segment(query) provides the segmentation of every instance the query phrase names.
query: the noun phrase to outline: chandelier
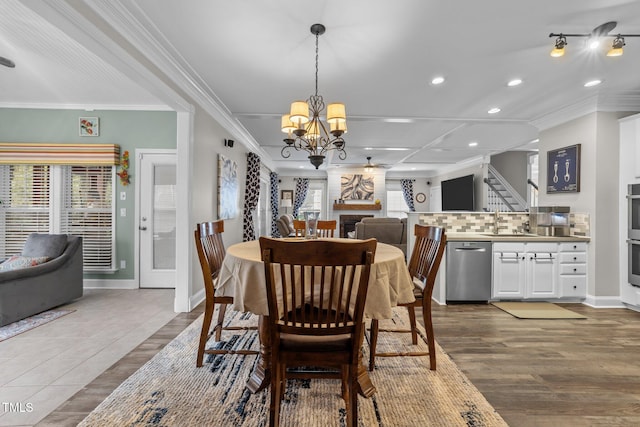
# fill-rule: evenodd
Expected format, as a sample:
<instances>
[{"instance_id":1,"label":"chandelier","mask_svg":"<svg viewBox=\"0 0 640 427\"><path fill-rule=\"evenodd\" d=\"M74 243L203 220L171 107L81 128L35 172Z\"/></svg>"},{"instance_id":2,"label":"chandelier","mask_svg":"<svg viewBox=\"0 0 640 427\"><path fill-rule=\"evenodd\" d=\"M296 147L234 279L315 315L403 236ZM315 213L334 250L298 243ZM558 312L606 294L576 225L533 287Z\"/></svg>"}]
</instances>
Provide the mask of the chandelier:
<instances>
[{"instance_id":1,"label":"chandelier","mask_svg":"<svg viewBox=\"0 0 640 427\"><path fill-rule=\"evenodd\" d=\"M315 75L315 94L310 96L307 101L294 101L291 105L290 113L282 116L281 129L288 136L284 139L285 145L280 152L283 158L290 158L292 148L298 151L308 151L310 163L317 168L323 164L326 152L336 150L341 160L346 159L345 142L341 136L347 132L345 106L341 103L333 103L328 105L326 119L330 129L319 117L325 108L323 97L318 94L318 44L319 36L325 32L326 28L321 24L313 24L310 29L316 38Z\"/></svg>"}]
</instances>

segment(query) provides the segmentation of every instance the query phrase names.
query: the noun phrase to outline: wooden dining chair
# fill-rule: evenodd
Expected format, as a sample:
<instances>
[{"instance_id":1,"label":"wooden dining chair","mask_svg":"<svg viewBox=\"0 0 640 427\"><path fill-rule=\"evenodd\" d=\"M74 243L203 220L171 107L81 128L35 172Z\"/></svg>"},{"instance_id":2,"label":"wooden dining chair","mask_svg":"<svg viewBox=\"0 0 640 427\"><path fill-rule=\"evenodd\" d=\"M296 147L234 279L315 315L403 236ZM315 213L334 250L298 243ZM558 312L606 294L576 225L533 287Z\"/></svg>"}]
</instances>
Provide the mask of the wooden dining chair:
<instances>
[{"instance_id":1,"label":"wooden dining chair","mask_svg":"<svg viewBox=\"0 0 640 427\"><path fill-rule=\"evenodd\" d=\"M329 237L334 238L334 232L336 228L337 224L337 220L317 220L317 237Z\"/></svg>"},{"instance_id":2,"label":"wooden dining chair","mask_svg":"<svg viewBox=\"0 0 640 427\"><path fill-rule=\"evenodd\" d=\"M306 233L306 221L304 220L299 220L293 219L293 224L295 232L295 236L298 237L305 237Z\"/></svg>"},{"instance_id":3,"label":"wooden dining chair","mask_svg":"<svg viewBox=\"0 0 640 427\"><path fill-rule=\"evenodd\" d=\"M387 330L379 329L378 320L373 319L371 323L369 344L370 351L369 371L373 370L375 366L375 357L404 356L430 356L430 370L436 370L436 357L431 308L432 300L432 294L435 281L446 244L446 234L444 228L415 224L415 241L408 268L414 284L415 302L406 304L398 304L407 307L410 321L410 330ZM427 338L428 352L388 353L376 353L378 332L410 332L412 336L412 344L417 346L418 334L415 312L415 307L422 307L423 317Z\"/></svg>"},{"instance_id":4,"label":"wooden dining chair","mask_svg":"<svg viewBox=\"0 0 640 427\"><path fill-rule=\"evenodd\" d=\"M222 237L224 230L224 220L198 223L195 232L195 243L199 258L205 286L205 313L199 341L196 364L197 367L202 367L204 354L258 354L258 351L251 350L213 349L205 349L206 343L215 332L215 340L220 342L222 330L235 330L258 329L253 327L223 326L227 305L233 303L233 296L215 296L215 289L216 282L226 253ZM210 330L213 315L216 304L218 308L218 316L215 326Z\"/></svg>"},{"instance_id":5,"label":"wooden dining chair","mask_svg":"<svg viewBox=\"0 0 640 427\"><path fill-rule=\"evenodd\" d=\"M268 327L272 342L271 353L271 389L269 426L274 427L279 426L279 413L287 378L334 378L342 380L342 396L346 403L348 427L357 426L357 374L360 350L364 335L363 314L371 266L374 258L377 243L375 239L363 241L346 242L321 240L289 241L261 237L259 241L265 270L269 311ZM321 367L332 369L309 372L288 371L287 367Z\"/></svg>"}]
</instances>

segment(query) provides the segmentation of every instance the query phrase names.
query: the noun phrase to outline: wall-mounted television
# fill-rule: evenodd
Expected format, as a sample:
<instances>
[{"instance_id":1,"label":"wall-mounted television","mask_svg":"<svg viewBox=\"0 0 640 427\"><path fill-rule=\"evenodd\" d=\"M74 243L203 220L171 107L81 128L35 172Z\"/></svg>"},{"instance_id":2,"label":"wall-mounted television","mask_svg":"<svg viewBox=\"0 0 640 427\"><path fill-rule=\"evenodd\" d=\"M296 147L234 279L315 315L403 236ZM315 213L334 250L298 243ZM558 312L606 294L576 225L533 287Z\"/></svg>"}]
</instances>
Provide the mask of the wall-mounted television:
<instances>
[{"instance_id":1,"label":"wall-mounted television","mask_svg":"<svg viewBox=\"0 0 640 427\"><path fill-rule=\"evenodd\" d=\"M474 196L475 192L474 185L474 174L469 175L447 180L441 181L442 205L442 211L474 211Z\"/></svg>"}]
</instances>

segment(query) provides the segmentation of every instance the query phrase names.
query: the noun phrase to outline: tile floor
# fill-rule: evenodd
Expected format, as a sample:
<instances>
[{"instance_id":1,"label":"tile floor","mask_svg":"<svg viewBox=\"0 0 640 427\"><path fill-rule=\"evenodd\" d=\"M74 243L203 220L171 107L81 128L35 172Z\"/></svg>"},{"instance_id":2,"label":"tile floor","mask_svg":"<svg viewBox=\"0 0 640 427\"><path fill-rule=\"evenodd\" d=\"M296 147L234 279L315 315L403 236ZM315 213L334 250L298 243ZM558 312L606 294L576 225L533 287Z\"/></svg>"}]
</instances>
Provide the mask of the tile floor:
<instances>
[{"instance_id":1,"label":"tile floor","mask_svg":"<svg viewBox=\"0 0 640 427\"><path fill-rule=\"evenodd\" d=\"M0 343L0 426L32 426L42 419L176 316L173 310L174 291L169 289L109 290L96 290L86 289L83 298L62 307L77 311Z\"/></svg>"}]
</instances>

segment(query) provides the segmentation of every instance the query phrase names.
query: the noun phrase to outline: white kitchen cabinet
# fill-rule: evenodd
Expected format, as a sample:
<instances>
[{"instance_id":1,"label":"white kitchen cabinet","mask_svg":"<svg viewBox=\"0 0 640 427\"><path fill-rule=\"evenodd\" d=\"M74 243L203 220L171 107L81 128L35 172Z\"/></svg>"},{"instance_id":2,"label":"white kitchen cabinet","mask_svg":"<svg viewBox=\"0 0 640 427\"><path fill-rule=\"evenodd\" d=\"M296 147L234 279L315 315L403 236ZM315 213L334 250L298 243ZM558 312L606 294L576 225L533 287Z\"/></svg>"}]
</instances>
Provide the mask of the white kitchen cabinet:
<instances>
[{"instance_id":1,"label":"white kitchen cabinet","mask_svg":"<svg viewBox=\"0 0 640 427\"><path fill-rule=\"evenodd\" d=\"M586 297L587 277L587 247L586 243L561 243L559 246L559 287L560 297Z\"/></svg>"},{"instance_id":2,"label":"white kitchen cabinet","mask_svg":"<svg viewBox=\"0 0 640 427\"><path fill-rule=\"evenodd\" d=\"M525 264L526 277L525 286L525 298L535 298L539 299L554 298L558 298L558 243L526 243Z\"/></svg>"},{"instance_id":3,"label":"white kitchen cabinet","mask_svg":"<svg viewBox=\"0 0 640 427\"><path fill-rule=\"evenodd\" d=\"M493 243L492 299L519 299L524 298L525 280L525 262L524 258L525 248L525 243L498 243Z\"/></svg>"}]
</instances>

